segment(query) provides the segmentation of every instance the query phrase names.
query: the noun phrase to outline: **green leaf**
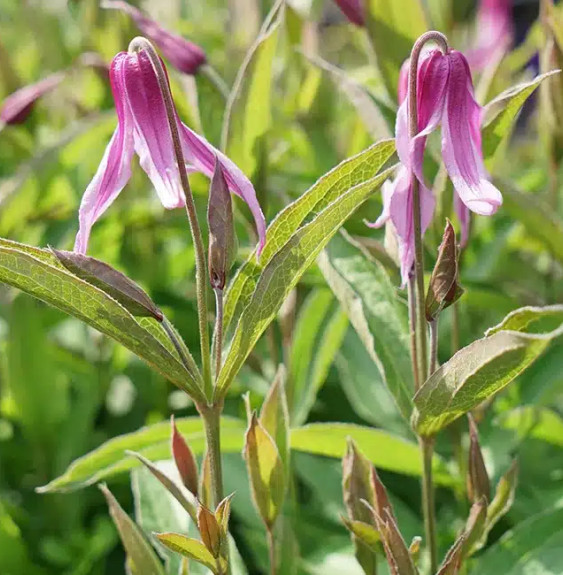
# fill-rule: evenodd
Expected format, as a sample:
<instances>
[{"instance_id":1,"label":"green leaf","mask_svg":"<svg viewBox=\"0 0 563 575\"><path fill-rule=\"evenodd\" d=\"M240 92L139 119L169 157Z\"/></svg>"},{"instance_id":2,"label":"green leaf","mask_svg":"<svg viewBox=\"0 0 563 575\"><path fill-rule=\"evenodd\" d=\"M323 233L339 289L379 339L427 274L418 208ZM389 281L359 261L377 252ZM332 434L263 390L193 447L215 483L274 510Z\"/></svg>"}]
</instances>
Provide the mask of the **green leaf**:
<instances>
[{"instance_id":1,"label":"green leaf","mask_svg":"<svg viewBox=\"0 0 563 575\"><path fill-rule=\"evenodd\" d=\"M354 187L364 183L377 176L382 167L390 158L395 150L394 140L387 140L376 143L355 156L344 161L319 179L313 186L278 214L268 228L266 234L266 243L258 262L254 251L245 263L240 267L232 281L226 296L224 318L225 330L234 319L239 317L250 301L261 273L275 256L290 240L306 220L319 214L332 202L340 198Z\"/></svg>"},{"instance_id":2,"label":"green leaf","mask_svg":"<svg viewBox=\"0 0 563 575\"><path fill-rule=\"evenodd\" d=\"M400 67L409 56L416 39L428 29L425 12L421 0L366 0L366 26L374 49L376 54L377 64L390 97L396 98L399 73Z\"/></svg>"},{"instance_id":3,"label":"green leaf","mask_svg":"<svg viewBox=\"0 0 563 575\"><path fill-rule=\"evenodd\" d=\"M252 177L258 168L259 148L271 125L271 102L273 65L279 33L280 25L284 15L285 2L277 1L266 19L255 42L249 50L239 71L228 99L222 136L222 149L240 168L248 177Z\"/></svg>"},{"instance_id":4,"label":"green leaf","mask_svg":"<svg viewBox=\"0 0 563 575\"><path fill-rule=\"evenodd\" d=\"M418 433L425 435L435 434L453 421L502 389L529 366L546 349L550 342L563 334L563 306L550 306L542 308L528 307L517 310L505 318L501 324L488 331L486 337L476 341L456 353L449 361L444 364L425 382L414 397L416 409L413 415L413 424Z\"/></svg>"},{"instance_id":5,"label":"green leaf","mask_svg":"<svg viewBox=\"0 0 563 575\"><path fill-rule=\"evenodd\" d=\"M98 288L69 273L49 251L0 239L0 281L17 288L65 312L78 318L119 342L142 358L162 374L194 398L203 398L199 383L181 362L171 342L160 324L151 318L135 318L112 297Z\"/></svg>"},{"instance_id":6,"label":"green leaf","mask_svg":"<svg viewBox=\"0 0 563 575\"><path fill-rule=\"evenodd\" d=\"M482 130L482 147L485 160L492 159L503 140L508 137L520 110L527 99L543 81L550 76L560 72L556 70L538 76L531 81L514 86L503 92L486 105L484 109L484 122Z\"/></svg>"},{"instance_id":7,"label":"green leaf","mask_svg":"<svg viewBox=\"0 0 563 575\"><path fill-rule=\"evenodd\" d=\"M164 569L155 552L147 541L139 528L125 512L106 486L99 485L107 501L111 516L118 530L119 534L127 555L128 560L132 563L132 569L136 575L165 575Z\"/></svg>"},{"instance_id":8,"label":"green leaf","mask_svg":"<svg viewBox=\"0 0 563 575\"><path fill-rule=\"evenodd\" d=\"M173 551L198 562L204 565L214 573L218 572L217 567L218 559L217 562L208 549L199 540L193 539L177 533L159 533L155 535L162 544Z\"/></svg>"},{"instance_id":9,"label":"green leaf","mask_svg":"<svg viewBox=\"0 0 563 575\"><path fill-rule=\"evenodd\" d=\"M502 427L516 431L521 438L532 438L537 439L563 447L563 419L560 415L548 408L535 406L521 406L502 414L496 419L496 423Z\"/></svg>"},{"instance_id":10,"label":"green leaf","mask_svg":"<svg viewBox=\"0 0 563 575\"><path fill-rule=\"evenodd\" d=\"M348 438L352 438L361 451L377 468L413 476L420 476L422 470L419 449L417 443L407 440L383 430L345 423L316 423L293 429L291 433L291 445L293 450L341 459L346 452ZM434 455L433 466L435 481L441 485L452 485L455 481L448 471L445 463L439 456Z\"/></svg>"},{"instance_id":11,"label":"green leaf","mask_svg":"<svg viewBox=\"0 0 563 575\"><path fill-rule=\"evenodd\" d=\"M219 395L224 395L263 332L274 318L287 296L298 282L300 278L313 263L321 251L344 223L354 212L383 182L391 174L393 167L374 178L352 188L330 204L312 221L297 231L275 255L265 267L258 281L250 302L241 315L234 334L217 383L216 391Z\"/></svg>"},{"instance_id":12,"label":"green leaf","mask_svg":"<svg viewBox=\"0 0 563 575\"><path fill-rule=\"evenodd\" d=\"M506 533L480 556L474 567L474 572L480 575L497 575L501 573L505 575L552 575L561 572L561 549L563 545L563 509L554 509L534 516L520 523Z\"/></svg>"},{"instance_id":13,"label":"green leaf","mask_svg":"<svg viewBox=\"0 0 563 575\"><path fill-rule=\"evenodd\" d=\"M135 450L151 460L171 459L170 440L171 431L169 422L164 421L109 440L93 451L74 461L63 474L38 490L42 492L65 491L74 490L113 476L141 465L136 459L127 455L126 451ZM205 448L205 435L201 418L197 416L176 419L176 425L190 446L194 454L202 454ZM224 417L220 420L223 434L221 447L223 452L237 452L242 448L246 424L240 419Z\"/></svg>"},{"instance_id":14,"label":"green leaf","mask_svg":"<svg viewBox=\"0 0 563 575\"><path fill-rule=\"evenodd\" d=\"M407 307L399 300L397 292L384 268L347 235L344 233L335 237L319 259L319 266L326 280L348 315L350 321L379 370L399 409L405 418L409 419L412 409L412 392L413 388L408 329Z\"/></svg>"},{"instance_id":15,"label":"green leaf","mask_svg":"<svg viewBox=\"0 0 563 575\"><path fill-rule=\"evenodd\" d=\"M540 195L522 192L509 182L502 181L503 207L512 218L522 224L530 236L541 241L550 252L559 262L563 263L563 222L556 212L544 202Z\"/></svg>"}]
</instances>

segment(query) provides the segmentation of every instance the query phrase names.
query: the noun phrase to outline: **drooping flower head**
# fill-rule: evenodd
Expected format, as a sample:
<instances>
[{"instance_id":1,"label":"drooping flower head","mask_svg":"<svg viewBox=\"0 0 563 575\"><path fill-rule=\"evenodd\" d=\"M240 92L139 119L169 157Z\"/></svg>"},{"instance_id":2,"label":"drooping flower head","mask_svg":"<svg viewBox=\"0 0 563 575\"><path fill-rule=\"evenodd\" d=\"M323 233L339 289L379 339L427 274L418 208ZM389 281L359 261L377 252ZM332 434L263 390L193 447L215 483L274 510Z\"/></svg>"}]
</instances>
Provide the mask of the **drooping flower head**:
<instances>
[{"instance_id":1,"label":"drooping flower head","mask_svg":"<svg viewBox=\"0 0 563 575\"><path fill-rule=\"evenodd\" d=\"M396 126L396 142L398 155L402 165L393 183L388 183L383 191L384 210L373 226L378 227L390 219L394 225L398 234L403 283L407 281L414 259L414 239L412 219L412 178L416 177L420 185L421 221L423 233L431 221L434 208L434 198L426 185L423 170L423 160L427 136L442 124L442 155L446 169L454 187L455 199L454 204L462 229L462 244L466 242L469 217L468 209L480 215L492 215L502 203L502 197L498 189L489 182L483 161L480 126L482 107L474 100L472 79L468 64L463 54L452 49L445 55L440 50L431 50L420 57L417 73L417 135L410 139L408 125L408 98L404 76L399 81L399 99L403 98L397 115Z\"/></svg>"},{"instance_id":2,"label":"drooping flower head","mask_svg":"<svg viewBox=\"0 0 563 575\"><path fill-rule=\"evenodd\" d=\"M157 77L149 56L145 50L118 53L111 63L110 80L118 118L118 124L107 148L97 172L84 193L79 212L80 227L75 242L75 252L86 253L91 228L120 193L131 176L131 162L134 152L139 156L140 164L149 177L163 206L168 209L185 206L185 197L181 184L165 102ZM228 189L243 199L248 205L255 219L259 240L258 253L262 249L265 239L265 220L257 200L255 191L251 183L237 166L204 138L191 130L181 122L175 113L184 158L187 170L200 172L209 177L213 175L216 159L221 163Z\"/></svg>"},{"instance_id":3,"label":"drooping flower head","mask_svg":"<svg viewBox=\"0 0 563 575\"><path fill-rule=\"evenodd\" d=\"M335 0L336 3L345 16L347 17L349 21L356 25L361 27L365 25L364 0Z\"/></svg>"},{"instance_id":4,"label":"drooping flower head","mask_svg":"<svg viewBox=\"0 0 563 575\"><path fill-rule=\"evenodd\" d=\"M24 87L13 93L4 100L0 113L0 123L11 125L23 123L27 118L31 112L37 100L44 95L56 88L66 76L63 72L58 72L44 78L36 83Z\"/></svg>"},{"instance_id":5,"label":"drooping flower head","mask_svg":"<svg viewBox=\"0 0 563 575\"><path fill-rule=\"evenodd\" d=\"M135 7L122 0L105 0L102 4L103 8L116 9L129 15L134 21L139 30L159 48L164 56L175 68L184 73L191 75L196 74L200 67L206 63L206 54L199 46L164 28Z\"/></svg>"},{"instance_id":6,"label":"drooping flower head","mask_svg":"<svg viewBox=\"0 0 563 575\"><path fill-rule=\"evenodd\" d=\"M490 62L498 60L508 51L513 41L514 31L512 16L512 0L480 0L477 11L476 26L476 33L472 47L465 53L470 66L475 71L483 70Z\"/></svg>"}]
</instances>

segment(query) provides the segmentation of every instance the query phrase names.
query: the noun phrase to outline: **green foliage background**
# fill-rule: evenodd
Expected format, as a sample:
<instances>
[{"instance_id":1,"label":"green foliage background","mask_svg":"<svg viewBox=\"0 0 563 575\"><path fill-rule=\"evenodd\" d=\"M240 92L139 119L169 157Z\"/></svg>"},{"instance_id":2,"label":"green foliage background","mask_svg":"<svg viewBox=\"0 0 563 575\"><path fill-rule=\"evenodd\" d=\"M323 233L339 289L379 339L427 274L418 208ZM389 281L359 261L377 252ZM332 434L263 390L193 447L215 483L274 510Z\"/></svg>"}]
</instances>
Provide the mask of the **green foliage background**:
<instances>
[{"instance_id":1,"label":"green foliage background","mask_svg":"<svg viewBox=\"0 0 563 575\"><path fill-rule=\"evenodd\" d=\"M289 371L295 500L283 517L283 573L359 573L349 535L341 522L342 504L340 462L347 434L352 435L377 466L391 494L405 540L422 533L418 479L421 464L413 435L382 380L402 386L410 375L400 343L383 358L380 348L369 354L340 305L348 292L335 288L337 274L362 301L371 332L391 335L395 319L407 314L396 266L384 249L384 232L366 229L362 220L374 220L382 209L379 194L374 194L345 225L346 232L379 262L365 271L366 257L339 234L294 289L296 317L279 317L262 337L228 391L224 434L226 492L234 491L232 529L239 550L251 573L264 572L268 563L263 530L252 504L241 450L245 413L241 395L249 391L251 405L260 406L281 360ZM0 291L0 574L103 575L123 572L124 556L101 493L92 486L77 492L39 494L34 490L58 478L66 489L111 476L111 490L148 532L191 529L170 502L145 469L116 474L132 464L110 446L102 464L69 467L73 461L111 439L169 418L195 415L194 407L179 390L126 349L82 323L3 285ZM169 68L175 101L184 121L226 151L253 180L268 221L335 165L393 133L395 94L387 91L412 40L428 26L422 21L385 22L390 38L375 43L385 76L378 75L365 31L349 25L329 2L296 0L287 4L284 19L274 23L241 80L240 98L228 104L231 121L224 129L225 102L206 76L188 78ZM82 52L98 52L107 63L138 33L127 17L100 9L96 0L0 2L0 98L57 70L70 69L66 82L39 102L24 125L5 127L0 133L0 237L40 246L72 247L80 198L96 169L116 122L108 81L92 69L75 66ZM532 101L509 140L508 131L525 97L510 102L484 137L486 152L503 143L487 162L506 202L494 218L475 218L471 241L462 261L461 280L466 292L459 304L459 344L465 347L516 308L563 302L563 225L549 191L549 165L544 143L549 126ZM481 411L480 439L494 484L517 455L521 474L514 506L491 533L488 546L474 561L475 573L563 573L563 420L563 344L559 338L548 345L539 360ZM144 173L136 166L125 191L95 227L88 253L115 266L144 287L177 328L196 357L198 346L193 250L184 211L163 211ZM271 5L264 1L176 0L143 4L160 22L203 46L214 67L231 87ZM463 459L451 446L467 447L466 421L459 419L440 435L435 462L440 553L449 548L469 511L463 492ZM505 58L495 73L477 83L477 95L484 104L517 82L530 81L533 75L521 66L537 48L537 26L522 45ZM471 2L433 0L424 14L461 49L469 42L462 30L472 21ZM451 213L450 190L446 185L434 223L426 237L427 269L434 260L445 219ZM247 208L237 201L236 223L240 246L236 267L241 266L255 244ZM168 458L168 425L160 424L143 439L153 450L153 458ZM439 358L443 362L452 356L452 309L441 320ZM203 451L202 429L196 418L184 420L181 428L195 452ZM197 174L190 178L201 220L205 221L207 181ZM397 0L408 14L417 1ZM291 344L287 339L287 323L295 324Z\"/></svg>"}]
</instances>

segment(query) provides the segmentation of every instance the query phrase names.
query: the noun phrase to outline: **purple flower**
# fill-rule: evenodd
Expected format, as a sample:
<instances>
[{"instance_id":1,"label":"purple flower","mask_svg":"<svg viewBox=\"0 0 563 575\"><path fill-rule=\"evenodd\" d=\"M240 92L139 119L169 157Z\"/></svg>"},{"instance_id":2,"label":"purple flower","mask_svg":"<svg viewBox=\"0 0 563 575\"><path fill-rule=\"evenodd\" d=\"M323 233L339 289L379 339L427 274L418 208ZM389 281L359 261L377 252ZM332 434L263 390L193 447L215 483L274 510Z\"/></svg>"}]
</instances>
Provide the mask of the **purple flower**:
<instances>
[{"instance_id":1,"label":"purple flower","mask_svg":"<svg viewBox=\"0 0 563 575\"><path fill-rule=\"evenodd\" d=\"M5 124L19 124L24 122L29 115L36 101L45 94L51 91L61 83L65 76L63 72L59 72L46 77L38 82L24 87L16 91L5 99L0 112L0 121Z\"/></svg>"},{"instance_id":2,"label":"purple flower","mask_svg":"<svg viewBox=\"0 0 563 575\"><path fill-rule=\"evenodd\" d=\"M345 16L347 17L349 21L356 25L361 27L365 25L364 0L335 0L336 3Z\"/></svg>"},{"instance_id":3,"label":"purple flower","mask_svg":"<svg viewBox=\"0 0 563 575\"><path fill-rule=\"evenodd\" d=\"M404 96L404 79L399 81L399 98L404 97L397 114L396 129L397 152L402 165L394 181L386 184L383 190L384 210L373 226L378 227L390 219L398 234L403 284L407 281L414 259L414 242L412 226L412 173L420 183L421 221L423 233L431 221L434 208L434 198L426 186L423 171L423 158L427 136L442 124L442 154L445 166L454 187L455 196L454 205L462 227L462 244L466 242L469 217L468 209L480 215L492 215L502 203L502 197L498 189L488 181L482 154L480 124L482 107L474 100L471 73L464 55L454 50L445 55L437 49L422 55L417 72L417 112L418 134L411 140L408 131L408 95Z\"/></svg>"},{"instance_id":4,"label":"purple flower","mask_svg":"<svg viewBox=\"0 0 563 575\"><path fill-rule=\"evenodd\" d=\"M134 152L139 156L141 166L149 177L164 207L170 209L185 206L185 197L181 184L163 97L155 71L146 52L142 50L134 53L121 52L113 59L110 70L110 80L118 118L118 125L109 143L97 172L84 193L79 212L80 229L77 235L74 250L80 253L86 253L91 228L115 199L130 178L131 172L131 162ZM235 164L203 138L181 123L176 115L186 167L190 171L200 172L211 178L213 174L216 158L221 162L229 190L238 195L247 203L254 217L259 237L259 253L265 242L265 220L257 200L252 184Z\"/></svg>"},{"instance_id":5,"label":"purple flower","mask_svg":"<svg viewBox=\"0 0 563 575\"><path fill-rule=\"evenodd\" d=\"M511 0L480 0L477 11L476 34L472 48L465 53L471 68L476 71L483 70L488 63L499 60L509 49L512 43L514 34L512 17Z\"/></svg>"},{"instance_id":6,"label":"purple flower","mask_svg":"<svg viewBox=\"0 0 563 575\"><path fill-rule=\"evenodd\" d=\"M192 75L197 73L200 67L206 63L206 56L204 52L200 47L184 38L165 29L156 22L151 19L135 7L122 0L106 0L102 3L102 7L106 8L119 10L129 15L143 34L157 45L165 57L175 68L184 73Z\"/></svg>"}]
</instances>

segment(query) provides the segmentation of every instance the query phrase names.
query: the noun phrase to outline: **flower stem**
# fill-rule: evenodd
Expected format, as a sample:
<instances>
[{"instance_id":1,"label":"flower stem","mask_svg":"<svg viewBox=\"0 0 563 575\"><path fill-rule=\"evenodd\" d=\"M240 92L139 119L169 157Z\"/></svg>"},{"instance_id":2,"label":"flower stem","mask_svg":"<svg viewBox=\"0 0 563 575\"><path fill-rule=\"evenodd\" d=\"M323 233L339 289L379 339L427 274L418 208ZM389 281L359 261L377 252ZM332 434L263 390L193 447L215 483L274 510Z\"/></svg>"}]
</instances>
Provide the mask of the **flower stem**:
<instances>
[{"instance_id":1,"label":"flower stem","mask_svg":"<svg viewBox=\"0 0 563 575\"><path fill-rule=\"evenodd\" d=\"M416 315L416 298L415 294L416 286L413 274L410 273L407 286L408 290L409 327L410 336L411 360L413 369L414 387L415 391L419 390L420 384L418 362L416 327L417 326Z\"/></svg>"},{"instance_id":2,"label":"flower stem","mask_svg":"<svg viewBox=\"0 0 563 575\"><path fill-rule=\"evenodd\" d=\"M143 37L137 37L132 40L129 46L129 51L137 51L144 50L149 58L156 74L165 105L172 140L181 182L186 201L186 209L195 249L196 271L196 285L202 368L205 394L208 398L212 398L213 388L211 378L211 364L208 323L206 258L201 230L198 219L194 200L190 186L179 133L178 122L166 73L159 57L151 43Z\"/></svg>"},{"instance_id":3,"label":"flower stem","mask_svg":"<svg viewBox=\"0 0 563 575\"><path fill-rule=\"evenodd\" d=\"M267 527L266 529L268 550L269 556L270 571L270 575L276 575L276 558L275 541L273 531L273 527Z\"/></svg>"},{"instance_id":4,"label":"flower stem","mask_svg":"<svg viewBox=\"0 0 563 575\"><path fill-rule=\"evenodd\" d=\"M199 71L207 77L221 95L225 101L228 99L230 90L229 88L223 79L213 67L209 64L205 64L200 67Z\"/></svg>"},{"instance_id":5,"label":"flower stem","mask_svg":"<svg viewBox=\"0 0 563 575\"><path fill-rule=\"evenodd\" d=\"M220 418L223 407L222 403L211 406L205 405L206 406L199 405L198 410L203 420L206 436L207 452L209 460L211 483L211 491L214 500L210 502L210 506L213 510L223 498L223 492L222 469L220 445Z\"/></svg>"},{"instance_id":6,"label":"flower stem","mask_svg":"<svg viewBox=\"0 0 563 575\"><path fill-rule=\"evenodd\" d=\"M422 479L422 504L424 517L426 540L426 545L429 551L430 557L430 573L436 573L438 565L437 556L436 531L434 492L432 473L432 462L434 447L434 438L420 437L419 441L422 457L423 472Z\"/></svg>"},{"instance_id":7,"label":"flower stem","mask_svg":"<svg viewBox=\"0 0 563 575\"><path fill-rule=\"evenodd\" d=\"M433 321L429 322L430 324L431 343L430 356L430 362L429 377L436 371L437 365L438 341L438 316Z\"/></svg>"}]
</instances>

